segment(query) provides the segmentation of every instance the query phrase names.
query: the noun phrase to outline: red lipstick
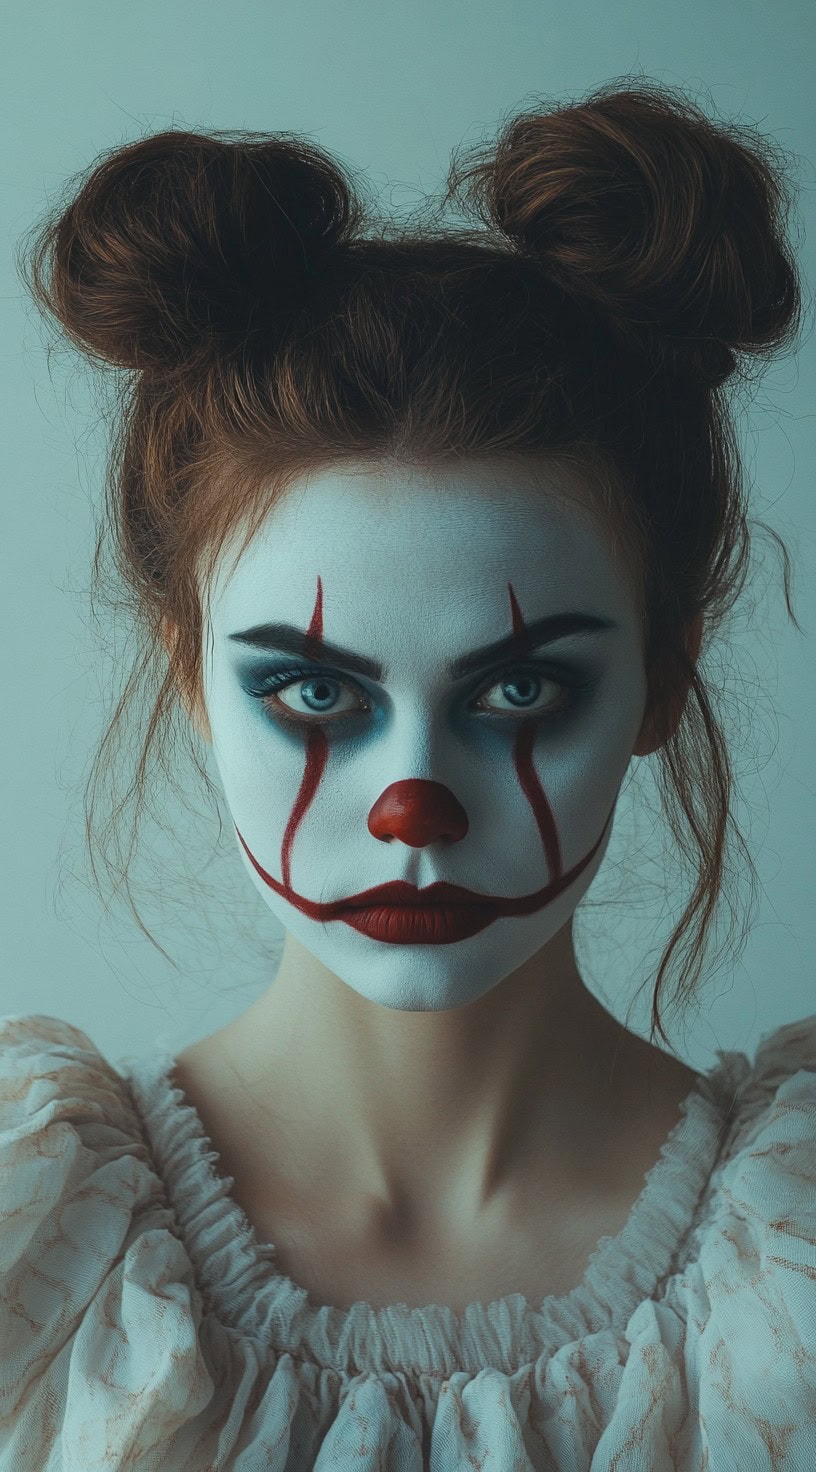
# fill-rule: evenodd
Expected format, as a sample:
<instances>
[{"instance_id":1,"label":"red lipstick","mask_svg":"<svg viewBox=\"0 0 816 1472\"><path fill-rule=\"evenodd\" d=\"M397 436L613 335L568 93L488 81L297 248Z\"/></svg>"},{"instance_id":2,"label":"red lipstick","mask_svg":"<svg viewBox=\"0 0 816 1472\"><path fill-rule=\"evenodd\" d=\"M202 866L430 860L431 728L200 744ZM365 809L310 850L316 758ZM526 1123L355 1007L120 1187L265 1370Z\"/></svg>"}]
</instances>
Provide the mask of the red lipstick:
<instances>
[{"instance_id":1,"label":"red lipstick","mask_svg":"<svg viewBox=\"0 0 816 1472\"><path fill-rule=\"evenodd\" d=\"M404 881L392 881L362 892L343 906L340 916L349 926L371 938L392 944L444 944L468 938L485 928L495 917L495 907L487 898L445 881L438 881L422 890Z\"/></svg>"},{"instance_id":2,"label":"red lipstick","mask_svg":"<svg viewBox=\"0 0 816 1472\"><path fill-rule=\"evenodd\" d=\"M469 938L487 927L496 916L495 907L488 902L484 905L435 903L414 905L404 903L393 905L352 906L342 911L340 917L352 928L369 937L382 942L396 944L445 944Z\"/></svg>"}]
</instances>

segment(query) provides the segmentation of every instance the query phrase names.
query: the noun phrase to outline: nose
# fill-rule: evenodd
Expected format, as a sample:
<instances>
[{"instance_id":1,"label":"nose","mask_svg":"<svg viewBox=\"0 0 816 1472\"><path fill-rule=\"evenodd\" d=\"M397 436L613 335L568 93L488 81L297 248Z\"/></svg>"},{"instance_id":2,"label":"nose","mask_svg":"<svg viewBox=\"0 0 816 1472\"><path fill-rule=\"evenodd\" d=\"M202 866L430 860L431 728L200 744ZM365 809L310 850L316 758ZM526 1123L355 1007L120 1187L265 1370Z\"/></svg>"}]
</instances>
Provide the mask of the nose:
<instances>
[{"instance_id":1,"label":"nose","mask_svg":"<svg viewBox=\"0 0 816 1472\"><path fill-rule=\"evenodd\" d=\"M373 836L384 840L396 838L413 847L422 847L442 839L457 841L463 838L468 830L468 820L462 805L448 787L435 781L420 779L408 779L388 785L373 806L368 817L368 827Z\"/></svg>"}]
</instances>

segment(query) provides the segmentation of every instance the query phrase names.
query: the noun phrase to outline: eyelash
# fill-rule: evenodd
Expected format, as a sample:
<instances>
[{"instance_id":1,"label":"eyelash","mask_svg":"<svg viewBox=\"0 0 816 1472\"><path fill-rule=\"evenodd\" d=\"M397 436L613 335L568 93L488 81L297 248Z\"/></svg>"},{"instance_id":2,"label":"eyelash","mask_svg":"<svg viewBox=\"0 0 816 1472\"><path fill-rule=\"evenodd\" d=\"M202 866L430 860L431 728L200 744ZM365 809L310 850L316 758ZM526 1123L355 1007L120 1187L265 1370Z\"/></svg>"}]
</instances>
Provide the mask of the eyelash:
<instances>
[{"instance_id":1,"label":"eyelash","mask_svg":"<svg viewBox=\"0 0 816 1472\"><path fill-rule=\"evenodd\" d=\"M269 697L288 686L302 680L324 677L341 686L352 688L368 702L364 692L357 682L343 677L327 668L301 667L278 670L270 674L258 684L245 687L249 695L264 702L267 713L275 723L285 727L326 726L369 713L365 710L345 711L339 715L297 714L288 710L284 713L279 705L273 710L268 706ZM594 686L595 678L562 668L556 672L552 667L533 662L505 667L497 672L500 676L527 675L542 676L561 687L568 694L566 699L559 699L554 710L542 710L530 713L520 708L517 715L509 711L499 712L483 711L479 713L498 720L508 719L514 722L525 716L536 721L554 720L572 710L579 702L584 692ZM480 696L497 684L510 682L494 677L478 691Z\"/></svg>"}]
</instances>

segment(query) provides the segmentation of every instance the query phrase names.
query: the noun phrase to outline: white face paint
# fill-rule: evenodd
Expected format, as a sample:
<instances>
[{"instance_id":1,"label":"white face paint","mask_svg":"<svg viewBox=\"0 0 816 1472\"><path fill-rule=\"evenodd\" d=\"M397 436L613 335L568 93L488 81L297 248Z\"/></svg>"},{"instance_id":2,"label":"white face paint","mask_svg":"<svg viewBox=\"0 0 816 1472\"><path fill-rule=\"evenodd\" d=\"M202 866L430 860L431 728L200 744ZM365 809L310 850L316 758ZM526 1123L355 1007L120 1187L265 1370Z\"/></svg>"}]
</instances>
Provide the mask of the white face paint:
<instances>
[{"instance_id":1,"label":"white face paint","mask_svg":"<svg viewBox=\"0 0 816 1472\"><path fill-rule=\"evenodd\" d=\"M566 924L600 867L610 837L613 810L643 719L646 697L640 619L628 571L616 559L610 536L579 501L565 499L566 471L476 462L442 470L330 469L302 479L273 510L235 567L237 539L222 551L205 614L204 695L215 757L243 862L255 886L282 924L333 973L364 997L395 1010L445 1010L473 1003L539 951ZM546 617L585 614L612 627L574 632L492 654L462 676L448 667L476 649L522 634ZM399 884L438 895L440 885L457 886L468 906L389 909L364 892ZM285 624L313 638L307 658L233 637L266 624ZM271 674L289 670L286 688L268 689ZM349 651L366 658L366 672L352 670Z\"/></svg>"}]
</instances>

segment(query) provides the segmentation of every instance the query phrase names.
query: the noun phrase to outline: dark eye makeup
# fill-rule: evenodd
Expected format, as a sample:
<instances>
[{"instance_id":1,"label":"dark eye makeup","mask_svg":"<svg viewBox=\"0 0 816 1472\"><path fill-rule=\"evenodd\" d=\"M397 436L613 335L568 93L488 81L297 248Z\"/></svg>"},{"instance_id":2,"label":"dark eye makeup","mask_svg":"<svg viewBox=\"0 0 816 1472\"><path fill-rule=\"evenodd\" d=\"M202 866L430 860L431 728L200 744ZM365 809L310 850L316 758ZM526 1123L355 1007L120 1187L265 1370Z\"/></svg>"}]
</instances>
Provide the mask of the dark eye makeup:
<instances>
[{"instance_id":1,"label":"dark eye makeup","mask_svg":"<svg viewBox=\"0 0 816 1472\"><path fill-rule=\"evenodd\" d=\"M247 694L263 703L266 713L275 724L290 728L335 725L370 714L372 702L358 682L328 667L301 665L278 668L251 679L243 687ZM547 708L532 710L520 705L517 710L490 711L478 706L472 708L476 715L494 721L515 723L522 717L539 722L553 721L568 714L597 683L598 675L585 669L550 662L529 661L498 668L477 688L480 697L498 684L511 684L518 678L544 679L561 687L561 694ZM300 713L292 711L277 699L277 693L289 684L319 678L352 690L363 699L363 707L338 713Z\"/></svg>"}]
</instances>

